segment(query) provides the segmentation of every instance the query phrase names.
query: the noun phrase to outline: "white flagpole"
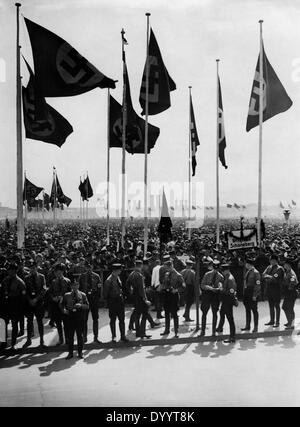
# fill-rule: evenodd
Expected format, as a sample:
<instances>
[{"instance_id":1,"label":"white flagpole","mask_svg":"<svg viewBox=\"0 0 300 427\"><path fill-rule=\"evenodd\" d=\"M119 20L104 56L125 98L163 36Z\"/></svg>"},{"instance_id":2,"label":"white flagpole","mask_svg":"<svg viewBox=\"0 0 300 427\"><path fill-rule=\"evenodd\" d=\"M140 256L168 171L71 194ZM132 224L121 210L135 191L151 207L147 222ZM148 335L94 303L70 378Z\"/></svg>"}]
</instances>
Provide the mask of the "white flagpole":
<instances>
[{"instance_id":1,"label":"white flagpole","mask_svg":"<svg viewBox=\"0 0 300 427\"><path fill-rule=\"evenodd\" d=\"M86 205L86 224L88 220L88 213L89 201L87 196ZM86 173L86 179L88 179L88 170Z\"/></svg>"},{"instance_id":2,"label":"white flagpole","mask_svg":"<svg viewBox=\"0 0 300 427\"><path fill-rule=\"evenodd\" d=\"M216 244L219 245L220 241L220 228L219 207L219 63L219 59L216 60L217 72L217 103L216 107L217 111L216 124Z\"/></svg>"},{"instance_id":3,"label":"white flagpole","mask_svg":"<svg viewBox=\"0 0 300 427\"><path fill-rule=\"evenodd\" d=\"M108 108L107 117L107 221L106 225L107 237L107 243L109 246L110 240L110 229L109 225L110 217L110 193L109 189L110 183L110 90L108 87L108 99L107 104Z\"/></svg>"},{"instance_id":4,"label":"white flagpole","mask_svg":"<svg viewBox=\"0 0 300 427\"><path fill-rule=\"evenodd\" d=\"M27 226L28 216L28 209L27 196L26 179L26 171L24 171L24 197L25 213L24 224L24 228L25 230Z\"/></svg>"},{"instance_id":5,"label":"white flagpole","mask_svg":"<svg viewBox=\"0 0 300 427\"><path fill-rule=\"evenodd\" d=\"M261 227L262 205L262 135L263 113L263 45L262 30L262 26L263 20L259 20L260 28L260 44L259 77L259 155L258 188L258 207L257 228L257 232L258 242L259 248L261 245Z\"/></svg>"},{"instance_id":6,"label":"white flagpole","mask_svg":"<svg viewBox=\"0 0 300 427\"><path fill-rule=\"evenodd\" d=\"M189 192L188 197L188 204L189 202L188 210L189 220L191 220L191 166L192 168L191 157L192 153L191 152L191 90L192 86L189 86L189 151L188 170L189 187L188 192ZM189 228L188 231L188 235L189 241L191 238L191 228Z\"/></svg>"},{"instance_id":7,"label":"white flagpole","mask_svg":"<svg viewBox=\"0 0 300 427\"><path fill-rule=\"evenodd\" d=\"M79 218L81 222L82 218L82 203L81 192L79 193L80 195L79 194L80 200L80 213ZM80 184L81 182L81 175L80 177Z\"/></svg>"},{"instance_id":8,"label":"white flagpole","mask_svg":"<svg viewBox=\"0 0 300 427\"><path fill-rule=\"evenodd\" d=\"M54 200L53 211L53 215L54 225L56 222L56 214L57 196L57 186L56 173L56 169L57 168L53 167L53 174L54 192Z\"/></svg>"},{"instance_id":9,"label":"white flagpole","mask_svg":"<svg viewBox=\"0 0 300 427\"><path fill-rule=\"evenodd\" d=\"M21 5L20 3L15 3L16 9L17 7L16 14L17 35L16 40L16 129L17 151L16 159L17 181L16 190L17 188L17 248L22 249L24 245L25 237L24 227L23 204L23 158L22 135L22 125L21 86L21 76L20 53L21 46L20 45L19 13Z\"/></svg>"},{"instance_id":10,"label":"white flagpole","mask_svg":"<svg viewBox=\"0 0 300 427\"><path fill-rule=\"evenodd\" d=\"M146 49L146 89L145 112L145 148L144 171L144 255L145 257L147 252L148 238L148 161L147 157L148 153L148 129L149 93L149 27L149 21L150 13L146 13L147 21L147 26Z\"/></svg>"},{"instance_id":11,"label":"white flagpole","mask_svg":"<svg viewBox=\"0 0 300 427\"><path fill-rule=\"evenodd\" d=\"M121 32L122 44L122 49L123 71L123 97L122 120L122 196L121 219L121 245L124 249L125 227L125 177L126 143L126 139L127 117L126 92L125 75L126 71L125 66L125 59L124 40L124 36L125 32L123 28Z\"/></svg>"},{"instance_id":12,"label":"white flagpole","mask_svg":"<svg viewBox=\"0 0 300 427\"><path fill-rule=\"evenodd\" d=\"M44 225L44 210L45 208L44 203L45 191L43 188L42 195L42 222Z\"/></svg>"}]
</instances>

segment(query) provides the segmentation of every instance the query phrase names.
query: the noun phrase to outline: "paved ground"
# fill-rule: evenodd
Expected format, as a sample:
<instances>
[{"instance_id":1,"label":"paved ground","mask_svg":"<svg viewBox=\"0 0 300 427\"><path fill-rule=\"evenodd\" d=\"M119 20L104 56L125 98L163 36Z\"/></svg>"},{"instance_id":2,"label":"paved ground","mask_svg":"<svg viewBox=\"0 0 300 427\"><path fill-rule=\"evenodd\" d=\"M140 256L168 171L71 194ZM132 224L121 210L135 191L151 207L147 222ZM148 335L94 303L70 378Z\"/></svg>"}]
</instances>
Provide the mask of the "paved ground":
<instances>
[{"instance_id":1,"label":"paved ground","mask_svg":"<svg viewBox=\"0 0 300 427\"><path fill-rule=\"evenodd\" d=\"M65 361L66 352L58 351L45 354L27 352L8 357L0 357L0 406L149 406L203 406L207 405L230 406L250 405L300 406L300 336L297 335L300 322L300 318L296 320L297 330L290 336L266 337L240 340L234 345L226 345L222 341L171 345L164 345L135 347L89 349L84 351L85 359ZM110 341L107 312L103 311L101 315L100 339L104 341ZM189 338L193 333L194 323L180 327L180 336ZM261 326L269 319L266 304L260 302ZM54 344L57 339L56 330L47 329L46 344ZM243 326L244 318L243 305L235 310L238 327ZM162 328L151 330L154 338L158 338ZM300 315L300 305L298 301L296 311ZM37 346L38 340L34 339L33 346ZM134 339L134 334L128 334L129 338ZM22 347L23 338L17 346ZM281 323L286 322L283 314ZM206 333L210 333L210 323Z\"/></svg>"}]
</instances>

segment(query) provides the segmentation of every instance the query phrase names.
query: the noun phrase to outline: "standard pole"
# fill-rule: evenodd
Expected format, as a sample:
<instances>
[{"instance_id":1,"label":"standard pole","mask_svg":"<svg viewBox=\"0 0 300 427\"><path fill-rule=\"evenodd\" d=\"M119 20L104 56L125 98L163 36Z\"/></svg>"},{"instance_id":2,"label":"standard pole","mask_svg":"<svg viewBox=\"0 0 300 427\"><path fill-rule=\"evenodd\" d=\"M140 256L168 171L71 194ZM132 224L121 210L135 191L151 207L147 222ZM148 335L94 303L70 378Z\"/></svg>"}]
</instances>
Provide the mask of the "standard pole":
<instances>
[{"instance_id":1,"label":"standard pole","mask_svg":"<svg viewBox=\"0 0 300 427\"><path fill-rule=\"evenodd\" d=\"M57 186L56 173L56 169L57 168L53 167L53 174L54 192L54 201L53 212L53 216L54 224L56 224L56 213L57 195Z\"/></svg>"},{"instance_id":2,"label":"standard pole","mask_svg":"<svg viewBox=\"0 0 300 427\"><path fill-rule=\"evenodd\" d=\"M220 228L219 207L219 63L219 59L216 60L217 74L217 96L216 103L217 101L216 109L217 113L216 122L216 244L219 245L220 241Z\"/></svg>"},{"instance_id":3,"label":"standard pole","mask_svg":"<svg viewBox=\"0 0 300 427\"><path fill-rule=\"evenodd\" d=\"M144 255L145 257L147 252L148 238L148 161L147 157L148 153L148 130L149 94L149 30L150 26L149 25L149 21L150 13L146 13L147 21L147 26L146 49L146 85L145 120L145 147L144 170Z\"/></svg>"},{"instance_id":4,"label":"standard pole","mask_svg":"<svg viewBox=\"0 0 300 427\"><path fill-rule=\"evenodd\" d=\"M125 61L124 40L124 36L125 32L123 28L121 32L122 46L123 72L123 98L122 121L122 196L121 219L121 245L124 249L125 227L125 170L126 148L126 139L127 117L126 92L127 88L126 87L126 66Z\"/></svg>"},{"instance_id":5,"label":"standard pole","mask_svg":"<svg viewBox=\"0 0 300 427\"><path fill-rule=\"evenodd\" d=\"M258 245L261 246L261 227L262 205L262 135L263 113L263 45L262 30L262 26L263 20L259 20L260 28L260 54L259 59L260 57L259 64L259 155L258 188L258 208L257 227Z\"/></svg>"},{"instance_id":6,"label":"standard pole","mask_svg":"<svg viewBox=\"0 0 300 427\"><path fill-rule=\"evenodd\" d=\"M44 225L44 211L45 207L44 202L45 192L43 189L42 196L42 222Z\"/></svg>"},{"instance_id":7,"label":"standard pole","mask_svg":"<svg viewBox=\"0 0 300 427\"><path fill-rule=\"evenodd\" d=\"M16 8L16 22L17 26L16 49L16 129L17 151L16 149L17 157L17 162L16 166L17 172L17 186L16 184L17 192L17 248L22 249L24 245L25 235L24 228L23 205L23 164L22 141L22 123L21 119L22 115L21 96L21 80L20 57L20 51L21 47L19 33L20 35L19 24L19 10L22 4L18 3L15 3Z\"/></svg>"},{"instance_id":8,"label":"standard pole","mask_svg":"<svg viewBox=\"0 0 300 427\"><path fill-rule=\"evenodd\" d=\"M109 225L110 217L110 168L110 89L108 88L107 110L107 221L106 225L107 239L107 245L109 245L110 241L110 229Z\"/></svg>"},{"instance_id":9,"label":"standard pole","mask_svg":"<svg viewBox=\"0 0 300 427\"><path fill-rule=\"evenodd\" d=\"M188 180L189 178L188 199L189 206L188 208L189 220L191 220L191 165L192 167L191 160L191 140L192 142L191 135L191 90L192 86L189 86L189 150L188 169ZM191 228L189 228L188 231L188 235L189 241L191 238Z\"/></svg>"},{"instance_id":10,"label":"standard pole","mask_svg":"<svg viewBox=\"0 0 300 427\"><path fill-rule=\"evenodd\" d=\"M25 230L27 226L28 216L27 218L28 212L27 196L26 179L26 171L24 171L24 197L25 213L24 224L24 228Z\"/></svg>"}]
</instances>

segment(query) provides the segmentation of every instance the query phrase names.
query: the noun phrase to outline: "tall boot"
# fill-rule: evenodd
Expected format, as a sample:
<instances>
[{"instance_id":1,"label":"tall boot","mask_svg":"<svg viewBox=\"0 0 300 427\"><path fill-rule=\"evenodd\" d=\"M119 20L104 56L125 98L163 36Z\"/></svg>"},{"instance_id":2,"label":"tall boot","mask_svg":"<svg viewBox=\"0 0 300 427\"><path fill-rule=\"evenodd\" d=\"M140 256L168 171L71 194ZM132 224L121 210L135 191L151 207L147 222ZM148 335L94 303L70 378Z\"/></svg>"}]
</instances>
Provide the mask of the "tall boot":
<instances>
[{"instance_id":1,"label":"tall boot","mask_svg":"<svg viewBox=\"0 0 300 427\"><path fill-rule=\"evenodd\" d=\"M93 330L94 340L97 340L98 338L99 324L98 320L99 319L93 321Z\"/></svg>"},{"instance_id":2,"label":"tall boot","mask_svg":"<svg viewBox=\"0 0 300 427\"><path fill-rule=\"evenodd\" d=\"M116 328L115 321L110 321L110 327L113 341L116 337Z\"/></svg>"},{"instance_id":3,"label":"tall boot","mask_svg":"<svg viewBox=\"0 0 300 427\"><path fill-rule=\"evenodd\" d=\"M174 321L174 328L175 336L179 335L178 334L179 325L179 321L177 313L176 314L175 313L173 317Z\"/></svg>"},{"instance_id":4,"label":"tall boot","mask_svg":"<svg viewBox=\"0 0 300 427\"><path fill-rule=\"evenodd\" d=\"M160 335L166 335L170 333L170 315L166 315L165 318L165 329L163 333Z\"/></svg>"}]
</instances>

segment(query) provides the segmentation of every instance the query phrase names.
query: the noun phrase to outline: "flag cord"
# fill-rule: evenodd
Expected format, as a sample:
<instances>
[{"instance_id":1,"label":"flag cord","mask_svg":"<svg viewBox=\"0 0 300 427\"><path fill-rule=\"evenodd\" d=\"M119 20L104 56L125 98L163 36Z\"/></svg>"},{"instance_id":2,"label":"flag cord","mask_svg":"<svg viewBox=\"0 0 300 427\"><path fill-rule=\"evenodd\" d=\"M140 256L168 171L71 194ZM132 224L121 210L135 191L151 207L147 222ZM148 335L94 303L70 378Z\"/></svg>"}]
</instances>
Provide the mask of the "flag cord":
<instances>
[{"instance_id":1,"label":"flag cord","mask_svg":"<svg viewBox=\"0 0 300 427\"><path fill-rule=\"evenodd\" d=\"M217 59L216 62L217 80L216 84L217 83L216 87L217 93L216 107L217 111L216 124L217 127L216 132L216 244L219 245L220 241L220 229L219 208L219 63L220 59Z\"/></svg>"}]
</instances>

